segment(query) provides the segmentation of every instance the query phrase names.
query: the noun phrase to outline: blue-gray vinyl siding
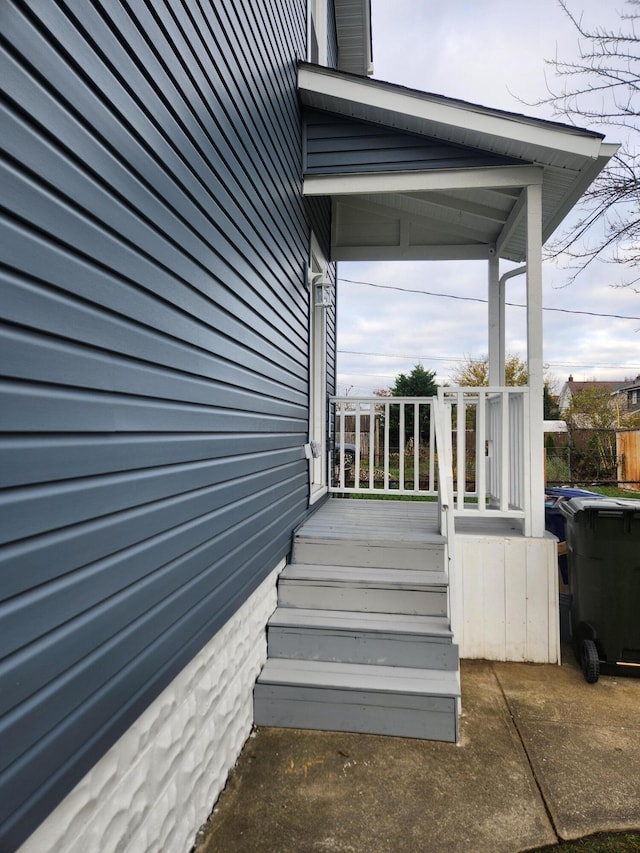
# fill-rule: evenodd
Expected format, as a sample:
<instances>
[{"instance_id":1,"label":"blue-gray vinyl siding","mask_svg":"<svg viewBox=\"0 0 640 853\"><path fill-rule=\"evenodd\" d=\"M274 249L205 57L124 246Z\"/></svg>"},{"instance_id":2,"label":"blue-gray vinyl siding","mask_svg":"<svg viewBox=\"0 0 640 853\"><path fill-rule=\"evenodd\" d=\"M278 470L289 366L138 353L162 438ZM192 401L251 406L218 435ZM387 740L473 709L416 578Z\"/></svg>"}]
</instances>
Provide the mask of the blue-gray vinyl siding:
<instances>
[{"instance_id":1,"label":"blue-gray vinyl siding","mask_svg":"<svg viewBox=\"0 0 640 853\"><path fill-rule=\"evenodd\" d=\"M310 230L329 248L329 203L301 200L301 121L296 92L296 60L306 52L305 0L271 3L110 0L4 0L0 6L1 139L0 262L0 851L14 849L227 620L290 549L291 533L307 513L308 357L309 315L306 285ZM329 388L334 390L335 317L329 317Z\"/></svg>"},{"instance_id":2,"label":"blue-gray vinyl siding","mask_svg":"<svg viewBox=\"0 0 640 853\"><path fill-rule=\"evenodd\" d=\"M517 160L430 138L384 126L347 118L325 111L306 108L304 112L304 168L306 174L330 174L464 168L518 164Z\"/></svg>"}]
</instances>

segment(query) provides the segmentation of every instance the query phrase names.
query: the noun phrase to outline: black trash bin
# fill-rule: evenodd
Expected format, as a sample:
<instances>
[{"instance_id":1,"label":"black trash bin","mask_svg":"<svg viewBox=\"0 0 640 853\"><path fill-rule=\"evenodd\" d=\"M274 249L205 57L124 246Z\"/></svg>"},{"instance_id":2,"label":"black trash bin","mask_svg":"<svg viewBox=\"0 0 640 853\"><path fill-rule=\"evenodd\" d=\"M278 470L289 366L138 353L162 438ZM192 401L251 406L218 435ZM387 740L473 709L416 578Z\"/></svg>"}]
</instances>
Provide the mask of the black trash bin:
<instances>
[{"instance_id":1,"label":"black trash bin","mask_svg":"<svg viewBox=\"0 0 640 853\"><path fill-rule=\"evenodd\" d=\"M600 673L640 677L640 500L577 497L561 504L560 510L565 519L572 598L571 623L574 649L587 681L591 683L597 681Z\"/></svg>"}]
</instances>

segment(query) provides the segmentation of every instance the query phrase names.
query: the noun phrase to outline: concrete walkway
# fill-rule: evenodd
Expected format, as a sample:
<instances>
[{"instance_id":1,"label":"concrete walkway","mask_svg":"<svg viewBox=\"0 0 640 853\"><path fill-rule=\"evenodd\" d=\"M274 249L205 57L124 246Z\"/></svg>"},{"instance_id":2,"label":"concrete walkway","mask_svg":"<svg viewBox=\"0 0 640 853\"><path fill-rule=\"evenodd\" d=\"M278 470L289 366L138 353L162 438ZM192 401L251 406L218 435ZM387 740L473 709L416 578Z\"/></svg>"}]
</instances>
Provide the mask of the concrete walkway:
<instances>
[{"instance_id":1,"label":"concrete walkway","mask_svg":"<svg viewBox=\"0 0 640 853\"><path fill-rule=\"evenodd\" d=\"M563 666L462 661L461 743L457 745L362 735L261 728L249 739L212 816L197 853L392 853L514 853L606 830L640 829L640 679L601 677L596 685L587 685L568 650Z\"/></svg>"}]
</instances>

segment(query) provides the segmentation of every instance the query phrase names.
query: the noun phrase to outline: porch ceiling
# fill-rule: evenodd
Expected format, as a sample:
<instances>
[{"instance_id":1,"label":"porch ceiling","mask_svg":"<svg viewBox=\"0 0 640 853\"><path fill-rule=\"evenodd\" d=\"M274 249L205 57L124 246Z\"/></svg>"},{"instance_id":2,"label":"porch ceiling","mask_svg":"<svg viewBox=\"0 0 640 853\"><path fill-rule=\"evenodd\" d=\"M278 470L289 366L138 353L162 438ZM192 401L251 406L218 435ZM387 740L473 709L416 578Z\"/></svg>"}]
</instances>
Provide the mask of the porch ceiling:
<instances>
[{"instance_id":1,"label":"porch ceiling","mask_svg":"<svg viewBox=\"0 0 640 853\"><path fill-rule=\"evenodd\" d=\"M495 110L305 63L299 66L298 85L303 106L425 140L434 145L455 146L478 155L469 164L451 168L449 163L435 161L426 168L408 162L389 169L379 164L375 153L376 165L364 162L345 172L344 166L305 173L304 195L332 197L333 211L332 260L366 260L487 258L495 250L499 256L516 261L524 261L526 244L525 197L527 185L542 183L543 241L548 239L618 148L604 143L602 135L573 127ZM503 158L503 165L482 165L482 158Z\"/></svg>"}]
</instances>

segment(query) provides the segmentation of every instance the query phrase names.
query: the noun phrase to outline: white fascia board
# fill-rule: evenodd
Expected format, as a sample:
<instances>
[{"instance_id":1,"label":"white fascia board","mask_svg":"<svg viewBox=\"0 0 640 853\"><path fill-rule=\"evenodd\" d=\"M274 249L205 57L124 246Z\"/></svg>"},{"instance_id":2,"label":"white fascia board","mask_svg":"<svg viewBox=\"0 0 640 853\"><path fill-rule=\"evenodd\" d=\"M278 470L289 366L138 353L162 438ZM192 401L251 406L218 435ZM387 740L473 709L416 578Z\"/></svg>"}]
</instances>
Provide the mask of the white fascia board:
<instances>
[{"instance_id":1,"label":"white fascia board","mask_svg":"<svg viewBox=\"0 0 640 853\"><path fill-rule=\"evenodd\" d=\"M543 168L536 166L501 166L472 168L401 172L328 175L308 175L303 180L303 196L323 196L350 195L368 193L393 193L512 187L521 187L533 185L541 185L543 181Z\"/></svg>"},{"instance_id":2,"label":"white fascia board","mask_svg":"<svg viewBox=\"0 0 640 853\"><path fill-rule=\"evenodd\" d=\"M616 143L605 143L603 142L600 149L600 156L606 158L607 160L614 156L620 148L622 144Z\"/></svg>"},{"instance_id":3,"label":"white fascia board","mask_svg":"<svg viewBox=\"0 0 640 853\"><path fill-rule=\"evenodd\" d=\"M537 124L535 119L520 119L516 116L498 115L473 105L443 102L424 93L395 88L390 84L376 85L376 81L352 79L301 66L298 70L298 87L301 92L307 91L333 100L337 103L342 101L346 107L350 103L385 112L389 117L389 125L394 126L393 115L406 116L425 122L460 128L525 144L592 158L597 157L601 153L602 139L573 129L566 130L546 124ZM349 116L349 111L345 109L344 114Z\"/></svg>"}]
</instances>

